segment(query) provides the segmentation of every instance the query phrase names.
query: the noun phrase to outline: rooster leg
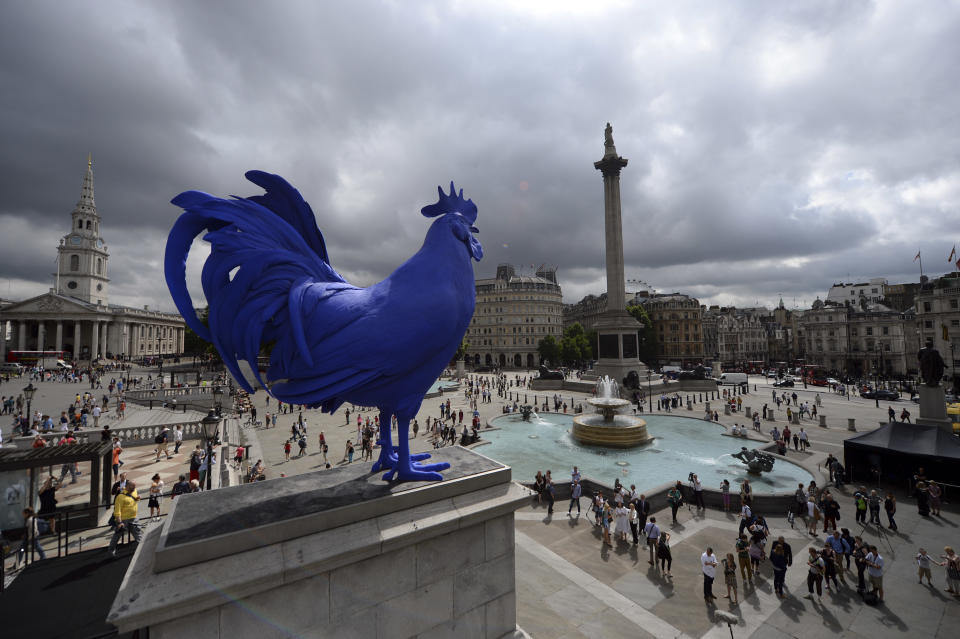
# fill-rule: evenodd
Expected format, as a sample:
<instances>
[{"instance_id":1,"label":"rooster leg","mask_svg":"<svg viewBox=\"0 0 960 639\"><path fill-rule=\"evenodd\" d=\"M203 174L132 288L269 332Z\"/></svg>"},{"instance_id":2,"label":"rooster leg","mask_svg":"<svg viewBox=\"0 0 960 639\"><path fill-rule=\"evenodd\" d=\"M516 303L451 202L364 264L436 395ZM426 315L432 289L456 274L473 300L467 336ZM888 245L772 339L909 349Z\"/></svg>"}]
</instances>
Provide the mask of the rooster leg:
<instances>
[{"instance_id":1,"label":"rooster leg","mask_svg":"<svg viewBox=\"0 0 960 639\"><path fill-rule=\"evenodd\" d=\"M413 463L410 453L408 432L410 416L404 415L398 415L398 443L396 464L391 471L385 474L383 479L387 481L436 481L444 479L438 471L448 469L451 464L444 462L429 464L423 464ZM430 457L427 453L425 457L417 456L423 458Z\"/></svg>"},{"instance_id":2,"label":"rooster leg","mask_svg":"<svg viewBox=\"0 0 960 639\"><path fill-rule=\"evenodd\" d=\"M377 472L387 469L391 469L395 467L397 457L396 452L392 444L391 427L392 418L394 411L390 409L381 408L380 421L380 454L378 459L372 467L372 472Z\"/></svg>"}]
</instances>

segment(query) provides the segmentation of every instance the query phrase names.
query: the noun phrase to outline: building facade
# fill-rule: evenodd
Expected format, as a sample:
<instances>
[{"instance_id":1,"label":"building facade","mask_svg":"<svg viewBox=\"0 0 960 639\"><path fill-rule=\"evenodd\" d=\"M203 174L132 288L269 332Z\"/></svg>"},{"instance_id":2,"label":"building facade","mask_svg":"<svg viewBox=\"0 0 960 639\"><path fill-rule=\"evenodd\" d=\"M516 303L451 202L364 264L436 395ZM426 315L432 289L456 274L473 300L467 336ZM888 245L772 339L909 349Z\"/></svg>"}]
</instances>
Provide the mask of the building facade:
<instances>
[{"instance_id":1,"label":"building facade","mask_svg":"<svg viewBox=\"0 0 960 639\"><path fill-rule=\"evenodd\" d=\"M108 248L101 234L101 219L95 203L92 163L88 158L87 170L82 183L80 199L71 214L70 230L61 240L58 250L55 286L45 293L23 301L9 303L0 309L0 357L6 359L7 351L64 351L72 360L94 360L100 358L124 359L183 353L185 323L179 315L109 303Z\"/></svg>"},{"instance_id":2,"label":"building facade","mask_svg":"<svg viewBox=\"0 0 960 639\"><path fill-rule=\"evenodd\" d=\"M916 319L912 312L901 313L882 304L873 302L865 295L860 297L858 303L841 303L815 301L812 308L804 313L800 322L804 343L805 363L857 377L876 377L885 378L915 375L917 350Z\"/></svg>"},{"instance_id":3,"label":"building facade","mask_svg":"<svg viewBox=\"0 0 960 639\"><path fill-rule=\"evenodd\" d=\"M537 348L541 340L548 335L560 342L563 330L563 314L562 291L557 282L555 269L539 268L534 276L517 275L513 265L500 264L494 278L476 280L476 307L465 337L469 345L466 352L466 361L475 366L491 366L533 369L541 364Z\"/></svg>"},{"instance_id":4,"label":"building facade","mask_svg":"<svg viewBox=\"0 0 960 639\"><path fill-rule=\"evenodd\" d=\"M658 365L672 365L691 367L705 362L705 348L701 306L697 299L678 293L671 294L654 294L642 301L642 306L649 316L658 340Z\"/></svg>"},{"instance_id":5,"label":"building facade","mask_svg":"<svg viewBox=\"0 0 960 639\"><path fill-rule=\"evenodd\" d=\"M763 318L770 312L763 308L739 309L732 307L724 307L712 306L708 308L702 307L705 357L709 360L721 361L724 370L742 369L746 371L751 368L759 369L768 366L770 361L768 346L768 330Z\"/></svg>"},{"instance_id":6,"label":"building facade","mask_svg":"<svg viewBox=\"0 0 960 639\"><path fill-rule=\"evenodd\" d=\"M960 363L960 272L953 272L925 285L918 293L915 299L916 330L918 337L918 346L922 346L928 337L933 339L935 348L940 352L945 364L945 372L953 381L954 388L960 387L957 376Z\"/></svg>"}]
</instances>

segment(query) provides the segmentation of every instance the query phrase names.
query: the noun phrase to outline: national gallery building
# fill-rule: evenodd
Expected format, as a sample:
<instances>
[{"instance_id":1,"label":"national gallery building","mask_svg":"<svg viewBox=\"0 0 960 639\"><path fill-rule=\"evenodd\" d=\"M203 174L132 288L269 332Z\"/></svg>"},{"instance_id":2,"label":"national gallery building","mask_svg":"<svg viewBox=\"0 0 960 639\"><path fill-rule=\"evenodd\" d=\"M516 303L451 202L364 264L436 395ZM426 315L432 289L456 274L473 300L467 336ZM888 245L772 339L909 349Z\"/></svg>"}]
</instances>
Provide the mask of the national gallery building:
<instances>
[{"instance_id":1,"label":"national gallery building","mask_svg":"<svg viewBox=\"0 0 960 639\"><path fill-rule=\"evenodd\" d=\"M72 212L70 231L61 239L58 251L56 286L45 293L29 299L0 306L0 360L6 361L8 351L65 351L67 359L86 360L101 358L128 359L183 353L185 324L179 314L154 311L109 303L108 248L100 232L101 219L95 205L92 163L89 159L79 201Z\"/></svg>"}]
</instances>

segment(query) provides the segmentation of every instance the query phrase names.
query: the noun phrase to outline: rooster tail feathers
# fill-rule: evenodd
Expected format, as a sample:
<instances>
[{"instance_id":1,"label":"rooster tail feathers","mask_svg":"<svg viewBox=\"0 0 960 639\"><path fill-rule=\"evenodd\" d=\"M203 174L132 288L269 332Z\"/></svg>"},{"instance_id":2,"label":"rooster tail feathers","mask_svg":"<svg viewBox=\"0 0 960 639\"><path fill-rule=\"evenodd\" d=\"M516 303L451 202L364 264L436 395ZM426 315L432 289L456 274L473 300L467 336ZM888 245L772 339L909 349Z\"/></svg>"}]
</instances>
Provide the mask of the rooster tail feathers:
<instances>
[{"instance_id":1,"label":"rooster tail feathers","mask_svg":"<svg viewBox=\"0 0 960 639\"><path fill-rule=\"evenodd\" d=\"M263 342L294 338L301 357L311 360L299 308L303 293L310 284L344 283L343 278L329 265L324 241L310 208L297 191L280 177L258 171L247 172L248 179L266 190L266 195L226 200L196 191L183 192L171 201L184 210L171 229L165 252L165 277L175 304L189 326L202 338L214 344L234 378L248 391L254 390L238 361L245 359L259 384L266 387L257 367L257 359ZM206 231L202 238L210 243L211 250L202 270L201 283L210 310L206 327L197 317L186 283L186 262L193 240ZM292 336L285 330L294 327Z\"/></svg>"},{"instance_id":2,"label":"rooster tail feathers","mask_svg":"<svg viewBox=\"0 0 960 639\"><path fill-rule=\"evenodd\" d=\"M317 227L314 214L310 206L302 197L298 190L291 185L281 176L252 169L244 174L248 180L264 189L265 194L246 198L267 208L283 219L297 231L317 254L320 258L329 264L329 259L322 234Z\"/></svg>"},{"instance_id":3,"label":"rooster tail feathers","mask_svg":"<svg viewBox=\"0 0 960 639\"><path fill-rule=\"evenodd\" d=\"M425 206L421 209L421 213L427 217L434 217L449 213L455 212L459 213L464 217L472 224L476 222L478 211L477 207L470 199L466 200L463 199L463 189L457 194L455 189L454 182L450 181L450 194L444 194L442 187L438 187L439 198L437 203Z\"/></svg>"}]
</instances>

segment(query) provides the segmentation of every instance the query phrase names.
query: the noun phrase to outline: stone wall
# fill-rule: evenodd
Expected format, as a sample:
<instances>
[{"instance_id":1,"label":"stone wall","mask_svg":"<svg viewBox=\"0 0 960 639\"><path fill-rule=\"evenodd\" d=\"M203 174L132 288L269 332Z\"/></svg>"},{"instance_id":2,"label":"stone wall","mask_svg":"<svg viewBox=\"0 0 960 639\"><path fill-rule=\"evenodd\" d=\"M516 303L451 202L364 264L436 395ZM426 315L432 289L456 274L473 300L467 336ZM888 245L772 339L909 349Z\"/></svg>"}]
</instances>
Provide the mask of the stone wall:
<instances>
[{"instance_id":1,"label":"stone wall","mask_svg":"<svg viewBox=\"0 0 960 639\"><path fill-rule=\"evenodd\" d=\"M346 638L351 637L491 637L511 636L516 626L514 547L514 519L511 513L362 561L322 572L170 622L149 627L151 639L178 639L191 636L268 639L293 635Z\"/></svg>"}]
</instances>

